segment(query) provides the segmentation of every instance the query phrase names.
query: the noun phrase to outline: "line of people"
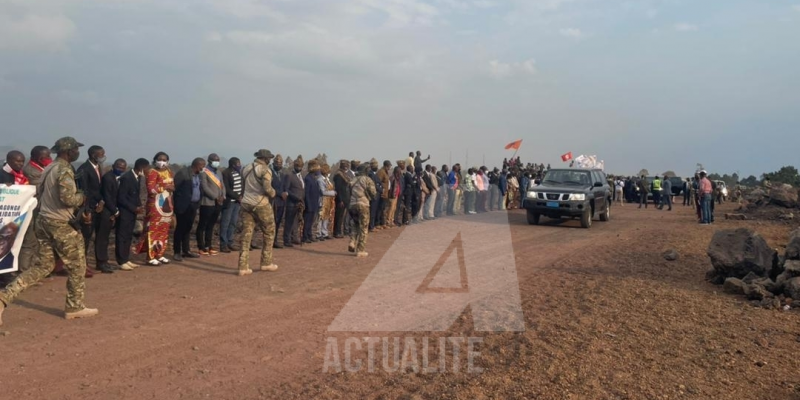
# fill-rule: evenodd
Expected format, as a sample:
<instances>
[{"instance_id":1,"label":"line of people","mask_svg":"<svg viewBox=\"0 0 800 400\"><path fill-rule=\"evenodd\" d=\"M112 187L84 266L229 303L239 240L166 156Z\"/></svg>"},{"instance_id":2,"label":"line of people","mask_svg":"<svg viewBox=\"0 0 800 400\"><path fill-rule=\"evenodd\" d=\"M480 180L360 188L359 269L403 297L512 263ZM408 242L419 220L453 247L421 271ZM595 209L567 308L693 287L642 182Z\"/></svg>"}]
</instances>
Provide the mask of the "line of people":
<instances>
[{"instance_id":1,"label":"line of people","mask_svg":"<svg viewBox=\"0 0 800 400\"><path fill-rule=\"evenodd\" d=\"M378 162L340 161L336 170L317 159L304 162L301 155L287 169L281 156L264 149L255 152L253 162L244 166L239 158L231 158L223 170L218 153L194 159L190 165L173 172L168 153L158 152L151 161L140 157L131 168L125 159L117 159L107 169L105 151L101 146L90 146L87 160L74 170L83 144L70 137L60 138L53 147L35 146L28 161L20 151L10 151L0 177L0 184L36 185L39 204L20 251L19 272L0 292L0 324L4 308L26 289L60 267L68 275L65 315L68 319L93 316L99 312L83 304L85 280L93 274L87 263L94 239L95 272L134 271L139 265L132 261L133 253L145 254L147 265L158 266L177 261L239 251L238 276L252 275L249 259L250 250L261 248L260 271L276 271L272 248L286 248L349 236L348 250L358 257L367 257L366 245L369 232L437 219L443 215L470 214L519 207L529 181L543 172L544 165L523 167L519 159L504 162L503 171L481 167L462 172L460 164L435 168L417 151L404 160ZM255 231L262 231L264 242L261 247L252 243ZM115 264L110 263L109 247L113 231ZM219 245L214 247L215 229L219 225ZM241 235L236 246L235 235L241 219ZM196 251L191 247L191 234L194 228ZM171 241L171 258L166 257Z\"/></svg>"}]
</instances>

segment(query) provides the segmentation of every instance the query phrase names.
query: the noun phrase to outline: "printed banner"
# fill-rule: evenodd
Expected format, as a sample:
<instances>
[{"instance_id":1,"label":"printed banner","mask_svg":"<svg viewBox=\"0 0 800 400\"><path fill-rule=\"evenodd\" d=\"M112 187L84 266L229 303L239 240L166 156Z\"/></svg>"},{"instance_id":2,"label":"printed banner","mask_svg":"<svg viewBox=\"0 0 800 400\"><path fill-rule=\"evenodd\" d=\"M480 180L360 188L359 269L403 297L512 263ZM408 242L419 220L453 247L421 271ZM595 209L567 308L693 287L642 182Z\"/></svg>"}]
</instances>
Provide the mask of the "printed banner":
<instances>
[{"instance_id":1,"label":"printed banner","mask_svg":"<svg viewBox=\"0 0 800 400\"><path fill-rule=\"evenodd\" d=\"M33 211L37 207L36 192L36 187L32 185L18 185L8 186L0 185L0 274L18 271L18 257L27 229L32 229Z\"/></svg>"}]
</instances>

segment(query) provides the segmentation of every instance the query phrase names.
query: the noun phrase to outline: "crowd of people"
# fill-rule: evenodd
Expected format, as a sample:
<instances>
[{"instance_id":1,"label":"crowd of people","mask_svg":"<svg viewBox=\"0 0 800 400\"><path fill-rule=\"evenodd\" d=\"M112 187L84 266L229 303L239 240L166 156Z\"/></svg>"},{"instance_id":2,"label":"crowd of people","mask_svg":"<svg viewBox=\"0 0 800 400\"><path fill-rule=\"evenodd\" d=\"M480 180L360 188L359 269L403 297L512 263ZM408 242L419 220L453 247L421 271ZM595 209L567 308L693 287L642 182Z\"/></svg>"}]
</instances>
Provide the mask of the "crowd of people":
<instances>
[{"instance_id":1,"label":"crowd of people","mask_svg":"<svg viewBox=\"0 0 800 400\"><path fill-rule=\"evenodd\" d=\"M639 204L639 208L647 208L651 199L657 209L662 210L667 207L668 212L672 210L675 193L673 189L673 181L667 174L662 177L656 176L650 179L646 176L636 177L612 177L614 190L614 201L622 205L626 203ZM696 209L698 223L706 225L714 223L714 215L715 203L720 204L724 198L723 192L716 182L709 179L707 171L701 170L696 173L694 177L680 181L680 187L678 191L683 197L683 206L692 206Z\"/></svg>"},{"instance_id":2,"label":"crowd of people","mask_svg":"<svg viewBox=\"0 0 800 400\"><path fill-rule=\"evenodd\" d=\"M52 148L37 146L32 149L28 160L21 151L10 151L0 174L0 185L36 185L37 207L18 256L19 273L3 275L13 278L0 291L0 325L4 309L23 291L55 271L66 273L68 291L65 310L66 319L89 317L99 312L84 305L85 279L97 272L133 271L140 266L132 260L132 252L145 254L147 265L156 266L235 251L239 253L238 276L252 275L249 259L250 251L261 249L260 271L276 271L272 249L289 248L349 236L348 251L359 257L367 257L366 245L369 232L415 224L449 215L481 213L520 207L530 181L540 178L549 165L523 164L519 158L504 159L502 169L480 166L462 170L461 164L434 166L419 151L409 153L408 158L390 162L341 160L334 170L322 160L314 159L304 162L302 156L284 166L283 157L263 148L255 152L253 162L244 165L238 157L229 158L227 168L222 168L219 154L194 159L189 166L173 171L168 153L159 152L150 160L140 157L131 166L125 159L117 159L107 168L104 148L90 145L87 159L76 169L71 165L79 159L82 144L70 136L59 139ZM262 231L263 245L253 244L254 232ZM86 264L93 241L94 269ZM108 254L113 231L115 264ZM195 247L190 246L193 228L195 233ZM240 226L241 236L233 239ZM167 254L171 241L172 255ZM220 239L215 243L215 231Z\"/></svg>"}]
</instances>

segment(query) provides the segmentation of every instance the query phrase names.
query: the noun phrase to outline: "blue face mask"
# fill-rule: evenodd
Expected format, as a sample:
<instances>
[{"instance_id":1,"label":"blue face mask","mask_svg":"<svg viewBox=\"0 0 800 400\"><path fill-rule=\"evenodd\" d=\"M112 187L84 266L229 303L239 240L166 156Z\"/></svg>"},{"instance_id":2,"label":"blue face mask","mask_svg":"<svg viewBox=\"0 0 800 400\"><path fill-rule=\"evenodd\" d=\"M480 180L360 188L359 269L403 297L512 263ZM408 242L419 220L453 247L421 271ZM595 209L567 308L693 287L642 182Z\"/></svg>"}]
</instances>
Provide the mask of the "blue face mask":
<instances>
[{"instance_id":1,"label":"blue face mask","mask_svg":"<svg viewBox=\"0 0 800 400\"><path fill-rule=\"evenodd\" d=\"M238 172L241 172L242 167L241 165L237 165L233 167L234 170Z\"/></svg>"},{"instance_id":2,"label":"blue face mask","mask_svg":"<svg viewBox=\"0 0 800 400\"><path fill-rule=\"evenodd\" d=\"M113 171L114 175L118 177L122 175L125 171L120 170L116 169L113 169Z\"/></svg>"}]
</instances>

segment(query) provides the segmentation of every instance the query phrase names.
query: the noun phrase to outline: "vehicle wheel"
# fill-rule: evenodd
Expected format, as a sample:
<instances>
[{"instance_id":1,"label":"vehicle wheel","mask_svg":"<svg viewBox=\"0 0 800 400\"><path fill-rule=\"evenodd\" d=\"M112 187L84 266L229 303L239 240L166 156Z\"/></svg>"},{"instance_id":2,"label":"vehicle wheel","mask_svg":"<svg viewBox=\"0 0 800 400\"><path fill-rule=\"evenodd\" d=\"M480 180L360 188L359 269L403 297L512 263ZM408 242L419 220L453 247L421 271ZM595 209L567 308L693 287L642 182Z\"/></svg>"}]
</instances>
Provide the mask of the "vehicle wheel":
<instances>
[{"instance_id":1,"label":"vehicle wheel","mask_svg":"<svg viewBox=\"0 0 800 400\"><path fill-rule=\"evenodd\" d=\"M584 228L590 228L592 224L592 213L591 208L587 208L581 217L581 227Z\"/></svg>"},{"instance_id":2,"label":"vehicle wheel","mask_svg":"<svg viewBox=\"0 0 800 400\"><path fill-rule=\"evenodd\" d=\"M533 210L527 210L527 220L530 225L537 225L539 224L541 215L532 211Z\"/></svg>"},{"instance_id":3,"label":"vehicle wheel","mask_svg":"<svg viewBox=\"0 0 800 400\"><path fill-rule=\"evenodd\" d=\"M606 211L600 214L600 221L606 222L610 220L610 211L611 207L612 206L608 205Z\"/></svg>"}]
</instances>

